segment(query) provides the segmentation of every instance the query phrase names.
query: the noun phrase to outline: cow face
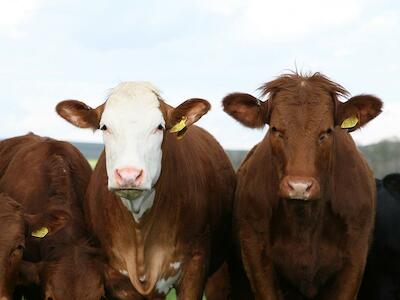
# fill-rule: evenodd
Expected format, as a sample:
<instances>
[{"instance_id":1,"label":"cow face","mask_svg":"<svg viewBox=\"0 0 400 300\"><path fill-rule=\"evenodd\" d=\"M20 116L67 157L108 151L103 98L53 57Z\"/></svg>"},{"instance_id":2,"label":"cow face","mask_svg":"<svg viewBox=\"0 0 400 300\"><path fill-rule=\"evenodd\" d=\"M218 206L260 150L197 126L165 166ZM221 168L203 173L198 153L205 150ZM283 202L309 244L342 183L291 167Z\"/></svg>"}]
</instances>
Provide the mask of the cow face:
<instances>
[{"instance_id":1,"label":"cow face","mask_svg":"<svg viewBox=\"0 0 400 300\"><path fill-rule=\"evenodd\" d=\"M75 100L67 100L58 104L56 110L63 118L76 126L83 128L102 129L105 147L108 182L108 188L121 193L127 198L137 196L141 191L151 189L157 181L161 171L162 143L166 128L174 131L184 131L209 110L210 106L207 101L200 99L189 99L176 108L171 108L162 101L157 90L150 83L136 82L128 82L117 85L111 92L105 103L94 110L85 104ZM178 130L174 125L178 124Z\"/></svg>"},{"instance_id":2,"label":"cow face","mask_svg":"<svg viewBox=\"0 0 400 300\"><path fill-rule=\"evenodd\" d=\"M231 94L224 98L223 103L225 111L246 126L256 128L269 124L269 129L266 137L271 147L271 152L274 158L271 162L279 178L279 194L281 198L305 200L321 199L321 183L329 180L328 172L332 156L335 131L340 130L352 131L366 124L380 113L382 104L378 98L368 95L355 96L344 103L338 101L337 96L347 96L347 91L321 74L317 73L308 77L296 74L284 75L273 81L266 84L261 88L264 96L269 95L268 100L263 102L250 95L238 93Z\"/></svg>"},{"instance_id":3,"label":"cow face","mask_svg":"<svg viewBox=\"0 0 400 300\"><path fill-rule=\"evenodd\" d=\"M0 239L0 299L12 299L12 295L18 276L20 266L25 245L25 228L22 210L19 204L10 198L0 194L0 232L1 230Z\"/></svg>"},{"instance_id":4,"label":"cow face","mask_svg":"<svg viewBox=\"0 0 400 300\"><path fill-rule=\"evenodd\" d=\"M0 299L11 299L14 288L16 283L24 285L25 284L38 283L38 276L31 273L30 264L22 261L23 253L25 246L26 234L39 236L34 238L43 238L56 232L61 229L69 218L68 214L62 210L50 208L47 212L39 214L25 214L20 204L4 194L0 194L0 228L1 232L0 241Z\"/></svg>"},{"instance_id":5,"label":"cow face","mask_svg":"<svg viewBox=\"0 0 400 300\"><path fill-rule=\"evenodd\" d=\"M75 245L73 246L64 246L55 248L52 253L46 255L48 259L42 265L39 270L41 281L44 291L45 299L50 300L65 300L69 299L86 300L100 300L105 298L103 271L103 259L97 249L82 245Z\"/></svg>"}]
</instances>

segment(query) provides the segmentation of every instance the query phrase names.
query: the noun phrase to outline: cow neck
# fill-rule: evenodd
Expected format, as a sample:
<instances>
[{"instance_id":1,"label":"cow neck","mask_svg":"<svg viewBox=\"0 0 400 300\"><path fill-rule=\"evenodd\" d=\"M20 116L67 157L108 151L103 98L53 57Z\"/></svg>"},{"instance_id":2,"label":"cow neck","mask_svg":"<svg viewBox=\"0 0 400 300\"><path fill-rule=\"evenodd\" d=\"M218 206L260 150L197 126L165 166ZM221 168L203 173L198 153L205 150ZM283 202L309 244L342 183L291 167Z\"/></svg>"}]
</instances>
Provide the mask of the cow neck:
<instances>
[{"instance_id":1,"label":"cow neck","mask_svg":"<svg viewBox=\"0 0 400 300\"><path fill-rule=\"evenodd\" d=\"M152 208L154 201L156 192L155 188L153 188L149 190L144 192L138 197L134 199L128 199L121 197L120 198L125 207L130 211L136 223L139 223L141 219L145 212Z\"/></svg>"}]
</instances>

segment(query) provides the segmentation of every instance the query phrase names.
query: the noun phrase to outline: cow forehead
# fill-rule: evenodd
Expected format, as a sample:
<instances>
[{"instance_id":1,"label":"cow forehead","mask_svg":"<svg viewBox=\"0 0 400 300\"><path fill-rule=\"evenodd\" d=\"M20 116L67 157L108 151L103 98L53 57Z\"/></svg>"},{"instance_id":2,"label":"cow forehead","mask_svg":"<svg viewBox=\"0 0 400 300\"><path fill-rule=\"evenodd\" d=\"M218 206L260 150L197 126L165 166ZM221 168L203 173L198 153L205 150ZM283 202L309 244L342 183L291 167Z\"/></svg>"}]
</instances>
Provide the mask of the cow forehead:
<instances>
[{"instance_id":1,"label":"cow forehead","mask_svg":"<svg viewBox=\"0 0 400 300\"><path fill-rule=\"evenodd\" d=\"M134 116L142 116L142 114L161 114L158 89L148 82L123 82L112 89L107 99L106 105L103 113L102 120L109 120L116 117L121 118L128 118Z\"/></svg>"},{"instance_id":2,"label":"cow forehead","mask_svg":"<svg viewBox=\"0 0 400 300\"><path fill-rule=\"evenodd\" d=\"M333 100L329 96L321 97L316 97L311 94L309 98L302 95L304 97L298 96L286 97L281 99L277 99L274 103L271 115L271 124L277 123L299 129L303 129L304 126L298 127L299 123L303 124L307 127L309 126L318 128L322 125L333 122L334 104Z\"/></svg>"}]
</instances>

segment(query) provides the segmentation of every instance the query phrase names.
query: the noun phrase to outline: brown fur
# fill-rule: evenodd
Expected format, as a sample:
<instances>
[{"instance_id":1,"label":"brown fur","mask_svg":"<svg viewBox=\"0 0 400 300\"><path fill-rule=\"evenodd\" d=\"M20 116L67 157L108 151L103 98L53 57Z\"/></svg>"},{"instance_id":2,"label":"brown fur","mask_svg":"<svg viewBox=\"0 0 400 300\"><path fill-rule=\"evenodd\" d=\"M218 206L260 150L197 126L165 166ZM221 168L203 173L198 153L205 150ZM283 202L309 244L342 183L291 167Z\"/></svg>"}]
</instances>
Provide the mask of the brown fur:
<instances>
[{"instance_id":1,"label":"brown fur","mask_svg":"<svg viewBox=\"0 0 400 300\"><path fill-rule=\"evenodd\" d=\"M23 249L25 245L25 229L22 209L20 205L12 199L4 194L0 194L0 233L1 231L0 240L0 299L12 299L12 295L16 283L18 279L19 268L22 260Z\"/></svg>"},{"instance_id":2,"label":"brown fur","mask_svg":"<svg viewBox=\"0 0 400 300\"><path fill-rule=\"evenodd\" d=\"M161 174L155 187L156 193L153 207L141 218L140 223L136 223L131 214L116 195L108 190L105 156L103 152L93 173L88 190L85 205L85 214L92 231L97 237L106 251L112 268L116 270L127 270L131 281L137 291L148 299L160 299L165 296L156 290L156 283L163 278L165 279L177 273L168 265L177 261L181 262L181 278L176 287L180 299L201 299L207 276L219 268L225 259L227 254L231 219L231 209L235 180L234 172L227 156L216 140L203 129L191 125L209 110L210 106L207 101L200 99L189 99L174 109L159 98L160 105L166 124L162 146L162 161ZM78 110L75 115L73 111L60 115L78 126L86 121L75 120L85 116ZM182 115L187 117L186 127L176 134L167 131L182 119ZM57 107L58 112L70 107L69 102L61 102ZM100 118L87 125L88 128L97 128ZM138 279L144 275L146 279L143 283ZM178 141L177 136L182 137L184 131L185 136Z\"/></svg>"},{"instance_id":3,"label":"brown fur","mask_svg":"<svg viewBox=\"0 0 400 300\"><path fill-rule=\"evenodd\" d=\"M0 142L0 190L17 200L28 214L36 214L28 216L29 222L34 224L38 222L38 214L41 214L42 223L31 227L26 237L26 248L24 252L25 266L29 267L21 272L25 278L38 278L43 287L43 294L56 300L61 299L97 299L104 294L103 281L103 271L93 265L102 265L96 257L89 255L91 247L85 246L88 238L82 212L82 202L91 173L91 169L84 157L70 144L30 134ZM49 234L41 239L31 236L30 232L44 225L49 228ZM57 272L69 268L74 272ZM64 295L54 291L70 291ZM40 282L27 282L33 284Z\"/></svg>"},{"instance_id":4,"label":"brown fur","mask_svg":"<svg viewBox=\"0 0 400 300\"><path fill-rule=\"evenodd\" d=\"M347 93L341 86L334 83L321 74L302 76L298 74L285 75L262 87L263 93L270 96L263 104L270 128L263 140L244 161L237 174L238 179L234 212L234 228L238 229L237 236L242 260L256 299L355 299L363 272L373 225L375 190L374 180L371 171L346 130L340 128L341 122L348 111L345 106L361 100L354 97L344 104L338 101L338 97ZM286 176L297 176L313 178L320 188L313 198L307 201L290 199L281 196L282 182ZM364 125L367 119L360 118L367 110L372 120L380 111L381 101L373 96L362 96L362 104L355 112L360 120L359 125ZM235 108L225 107L229 111Z\"/></svg>"},{"instance_id":5,"label":"brown fur","mask_svg":"<svg viewBox=\"0 0 400 300\"><path fill-rule=\"evenodd\" d=\"M86 209L88 221L109 255L112 265L117 269L126 269L134 273L131 278L137 289L147 296L154 295L154 284L167 269L170 262L182 261L185 269L190 267L191 261L198 256L201 260L202 269L196 269L190 272L177 289L182 294L182 284L193 277L188 283L195 285L193 300L200 297L204 287L206 275L213 272L224 261L226 253L226 237L230 224L230 203L234 185L233 170L224 152L211 136L200 128L192 126L182 140L177 140L174 135L166 133L162 147L163 155L161 175L156 186L156 197L152 208L141 220L140 224L135 223L131 215L115 195L107 190L107 179L104 153L100 158L93 175L88 191ZM141 269L146 270L146 274L152 281L148 286L137 285L139 281L137 277ZM161 266L157 267L158 258L161 259ZM196 169L196 175L192 174Z\"/></svg>"}]
</instances>

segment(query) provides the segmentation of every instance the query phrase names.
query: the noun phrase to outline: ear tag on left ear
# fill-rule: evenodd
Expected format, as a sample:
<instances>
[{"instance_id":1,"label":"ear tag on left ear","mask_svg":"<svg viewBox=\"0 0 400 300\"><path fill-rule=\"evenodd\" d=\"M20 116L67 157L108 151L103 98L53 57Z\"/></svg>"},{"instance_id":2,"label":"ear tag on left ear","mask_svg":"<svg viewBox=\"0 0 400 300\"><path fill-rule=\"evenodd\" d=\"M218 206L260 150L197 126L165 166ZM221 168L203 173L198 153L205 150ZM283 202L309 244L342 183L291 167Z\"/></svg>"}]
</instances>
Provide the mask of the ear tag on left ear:
<instances>
[{"instance_id":1,"label":"ear tag on left ear","mask_svg":"<svg viewBox=\"0 0 400 300\"><path fill-rule=\"evenodd\" d=\"M183 116L181 120L177 123L170 129L170 133L175 133L180 131L186 127L187 117L185 116Z\"/></svg>"},{"instance_id":2,"label":"ear tag on left ear","mask_svg":"<svg viewBox=\"0 0 400 300\"><path fill-rule=\"evenodd\" d=\"M47 235L49 231L47 227L42 227L37 230L34 231L30 234L34 237L41 238L43 238Z\"/></svg>"},{"instance_id":3,"label":"ear tag on left ear","mask_svg":"<svg viewBox=\"0 0 400 300\"><path fill-rule=\"evenodd\" d=\"M357 117L356 116L352 116L352 117L347 118L342 122L341 127L341 128L346 129L352 128L357 125L358 121L359 121Z\"/></svg>"}]
</instances>

